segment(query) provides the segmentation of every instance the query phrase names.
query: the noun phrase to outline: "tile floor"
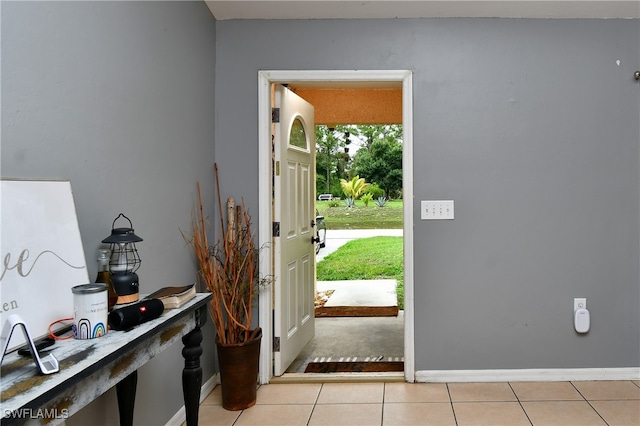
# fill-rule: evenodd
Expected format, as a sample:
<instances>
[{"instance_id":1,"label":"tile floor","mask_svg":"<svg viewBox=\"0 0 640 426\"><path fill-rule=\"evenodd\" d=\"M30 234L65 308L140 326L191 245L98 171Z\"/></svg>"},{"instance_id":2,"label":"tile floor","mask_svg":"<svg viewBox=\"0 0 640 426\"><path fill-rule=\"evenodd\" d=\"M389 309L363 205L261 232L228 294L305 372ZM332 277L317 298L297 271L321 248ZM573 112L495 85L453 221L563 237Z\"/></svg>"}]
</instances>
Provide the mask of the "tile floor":
<instances>
[{"instance_id":1,"label":"tile floor","mask_svg":"<svg viewBox=\"0 0 640 426\"><path fill-rule=\"evenodd\" d=\"M216 387L200 406L199 425L442 425L569 425L573 426L596 425L613 425L640 426L640 381L579 381L574 382L435 383L303 383L289 384L281 383L259 386L256 405L244 411L233 412L222 409L220 387Z\"/></svg>"}]
</instances>

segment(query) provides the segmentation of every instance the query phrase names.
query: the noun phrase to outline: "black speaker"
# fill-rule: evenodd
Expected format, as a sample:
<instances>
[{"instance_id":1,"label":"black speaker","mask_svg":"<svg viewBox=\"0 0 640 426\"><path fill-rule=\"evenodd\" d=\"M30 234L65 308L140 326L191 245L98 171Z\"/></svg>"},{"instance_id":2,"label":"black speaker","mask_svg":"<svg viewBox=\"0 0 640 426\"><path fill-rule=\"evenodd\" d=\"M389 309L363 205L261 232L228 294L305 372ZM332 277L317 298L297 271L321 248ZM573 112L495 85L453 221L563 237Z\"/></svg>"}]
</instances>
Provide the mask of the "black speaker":
<instances>
[{"instance_id":1,"label":"black speaker","mask_svg":"<svg viewBox=\"0 0 640 426\"><path fill-rule=\"evenodd\" d=\"M164 303L159 299L148 299L111 311L109 315L109 325L112 330L126 330L143 323L157 318L164 312Z\"/></svg>"}]
</instances>

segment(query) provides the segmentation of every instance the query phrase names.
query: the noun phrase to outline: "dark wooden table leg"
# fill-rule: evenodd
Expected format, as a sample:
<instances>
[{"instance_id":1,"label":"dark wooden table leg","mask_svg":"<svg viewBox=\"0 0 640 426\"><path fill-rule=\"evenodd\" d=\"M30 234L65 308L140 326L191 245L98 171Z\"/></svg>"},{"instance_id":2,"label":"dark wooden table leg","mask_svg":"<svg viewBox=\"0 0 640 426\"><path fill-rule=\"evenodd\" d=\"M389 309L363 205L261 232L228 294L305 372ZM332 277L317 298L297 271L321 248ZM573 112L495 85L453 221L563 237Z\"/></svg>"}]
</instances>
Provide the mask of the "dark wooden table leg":
<instances>
[{"instance_id":1,"label":"dark wooden table leg","mask_svg":"<svg viewBox=\"0 0 640 426\"><path fill-rule=\"evenodd\" d=\"M132 426L133 424L134 407L137 384L137 369L116 385L117 398L119 411L120 423L121 426Z\"/></svg>"},{"instance_id":2,"label":"dark wooden table leg","mask_svg":"<svg viewBox=\"0 0 640 426\"><path fill-rule=\"evenodd\" d=\"M203 316L200 311L196 312L196 328L182 338L184 346L182 353L185 360L185 365L182 376L184 403L185 401L186 423L187 426L197 426L198 422L200 393L202 385L202 369L200 365L200 357L203 351L201 346L202 338L202 332L200 328L206 317L206 310Z\"/></svg>"}]
</instances>

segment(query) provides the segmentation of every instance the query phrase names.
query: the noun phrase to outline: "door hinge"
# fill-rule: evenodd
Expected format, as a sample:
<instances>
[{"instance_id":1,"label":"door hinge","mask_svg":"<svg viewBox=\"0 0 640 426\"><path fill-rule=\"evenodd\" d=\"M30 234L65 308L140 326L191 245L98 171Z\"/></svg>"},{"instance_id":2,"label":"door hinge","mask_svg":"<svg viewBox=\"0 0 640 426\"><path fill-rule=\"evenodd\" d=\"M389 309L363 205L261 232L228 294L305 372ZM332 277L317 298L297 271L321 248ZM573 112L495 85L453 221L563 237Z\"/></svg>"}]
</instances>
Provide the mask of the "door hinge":
<instances>
[{"instance_id":1,"label":"door hinge","mask_svg":"<svg viewBox=\"0 0 640 426\"><path fill-rule=\"evenodd\" d=\"M280 352L280 337L275 337L274 335L273 342L273 351L276 352Z\"/></svg>"},{"instance_id":2,"label":"door hinge","mask_svg":"<svg viewBox=\"0 0 640 426\"><path fill-rule=\"evenodd\" d=\"M279 123L280 121L280 108L272 108L272 123Z\"/></svg>"},{"instance_id":3,"label":"door hinge","mask_svg":"<svg viewBox=\"0 0 640 426\"><path fill-rule=\"evenodd\" d=\"M272 236L275 237L280 237L280 222L273 222L272 225Z\"/></svg>"}]
</instances>

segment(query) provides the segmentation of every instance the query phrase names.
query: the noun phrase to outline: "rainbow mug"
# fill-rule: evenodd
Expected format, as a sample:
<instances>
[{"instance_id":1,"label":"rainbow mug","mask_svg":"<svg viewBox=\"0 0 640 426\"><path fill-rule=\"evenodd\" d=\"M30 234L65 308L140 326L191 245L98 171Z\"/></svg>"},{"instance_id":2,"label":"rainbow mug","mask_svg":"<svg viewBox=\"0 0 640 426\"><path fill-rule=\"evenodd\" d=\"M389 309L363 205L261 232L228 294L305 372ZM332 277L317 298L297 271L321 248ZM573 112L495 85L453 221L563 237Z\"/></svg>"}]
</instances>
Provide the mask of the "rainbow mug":
<instances>
[{"instance_id":1,"label":"rainbow mug","mask_svg":"<svg viewBox=\"0 0 640 426\"><path fill-rule=\"evenodd\" d=\"M98 283L85 284L72 287L72 291L74 299L74 316L73 329L76 339L90 339L100 337L107 333L108 310L108 293L106 284Z\"/></svg>"}]
</instances>

